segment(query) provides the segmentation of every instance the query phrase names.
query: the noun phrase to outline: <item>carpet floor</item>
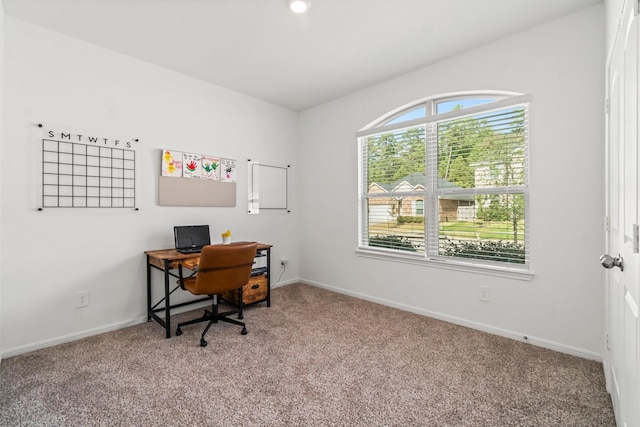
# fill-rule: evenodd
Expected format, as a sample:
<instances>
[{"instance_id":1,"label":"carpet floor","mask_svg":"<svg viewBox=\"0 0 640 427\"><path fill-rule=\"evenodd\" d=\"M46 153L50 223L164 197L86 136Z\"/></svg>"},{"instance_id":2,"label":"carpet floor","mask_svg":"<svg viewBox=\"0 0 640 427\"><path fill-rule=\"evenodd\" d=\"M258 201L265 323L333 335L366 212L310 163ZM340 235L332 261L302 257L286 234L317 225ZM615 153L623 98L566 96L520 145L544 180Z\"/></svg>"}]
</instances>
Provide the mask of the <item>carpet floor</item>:
<instances>
[{"instance_id":1,"label":"carpet floor","mask_svg":"<svg viewBox=\"0 0 640 427\"><path fill-rule=\"evenodd\" d=\"M222 323L214 325L207 334L208 346L201 349L199 342L204 323L183 327L183 335L166 340L162 328L153 321L3 360L0 366L0 426L570 426L616 426L609 396L606 392L602 364L301 284L272 289L272 307L258 304L244 310L249 334L243 337L238 326ZM201 310L177 315L171 322L183 321L200 315Z\"/></svg>"}]
</instances>

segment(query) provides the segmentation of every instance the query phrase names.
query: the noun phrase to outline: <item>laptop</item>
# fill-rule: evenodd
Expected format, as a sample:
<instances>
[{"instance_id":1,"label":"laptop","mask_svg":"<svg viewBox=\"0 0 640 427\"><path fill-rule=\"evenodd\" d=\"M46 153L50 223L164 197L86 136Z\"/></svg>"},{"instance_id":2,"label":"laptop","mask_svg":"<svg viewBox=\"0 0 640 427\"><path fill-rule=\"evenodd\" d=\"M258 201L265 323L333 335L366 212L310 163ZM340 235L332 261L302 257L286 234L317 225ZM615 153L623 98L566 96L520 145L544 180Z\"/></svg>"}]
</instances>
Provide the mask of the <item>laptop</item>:
<instances>
[{"instance_id":1,"label":"laptop","mask_svg":"<svg viewBox=\"0 0 640 427\"><path fill-rule=\"evenodd\" d=\"M210 238L209 225L191 225L187 226L174 226L175 249L179 252L184 253L198 253L202 251L203 246L210 245Z\"/></svg>"}]
</instances>

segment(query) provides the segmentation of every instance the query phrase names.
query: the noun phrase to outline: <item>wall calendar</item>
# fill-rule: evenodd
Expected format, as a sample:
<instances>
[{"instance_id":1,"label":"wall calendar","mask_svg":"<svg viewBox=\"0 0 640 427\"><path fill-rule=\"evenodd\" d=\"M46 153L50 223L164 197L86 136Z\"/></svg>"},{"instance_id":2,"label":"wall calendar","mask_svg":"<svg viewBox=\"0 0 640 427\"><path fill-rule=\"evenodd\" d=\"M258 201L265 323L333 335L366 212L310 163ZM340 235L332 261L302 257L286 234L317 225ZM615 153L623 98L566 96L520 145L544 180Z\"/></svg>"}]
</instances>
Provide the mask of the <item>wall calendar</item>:
<instances>
[{"instance_id":1,"label":"wall calendar","mask_svg":"<svg viewBox=\"0 0 640 427\"><path fill-rule=\"evenodd\" d=\"M134 147L137 140L114 139L64 130L47 129L42 125L38 125L43 131L41 140L42 158L42 208L136 208L136 153Z\"/></svg>"}]
</instances>

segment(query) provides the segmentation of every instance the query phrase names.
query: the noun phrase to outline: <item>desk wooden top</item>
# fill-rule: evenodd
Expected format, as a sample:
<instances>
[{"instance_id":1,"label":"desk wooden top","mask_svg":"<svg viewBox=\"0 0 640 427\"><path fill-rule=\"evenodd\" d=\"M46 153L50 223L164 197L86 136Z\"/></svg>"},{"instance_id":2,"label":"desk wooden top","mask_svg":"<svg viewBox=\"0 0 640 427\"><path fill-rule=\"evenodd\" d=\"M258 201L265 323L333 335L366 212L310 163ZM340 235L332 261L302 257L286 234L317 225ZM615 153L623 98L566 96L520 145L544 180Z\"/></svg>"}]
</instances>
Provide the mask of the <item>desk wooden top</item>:
<instances>
[{"instance_id":1,"label":"desk wooden top","mask_svg":"<svg viewBox=\"0 0 640 427\"><path fill-rule=\"evenodd\" d=\"M200 253L193 253L189 254L181 253L174 249L163 249L159 250L149 250L144 252L148 257L148 262L158 268L164 271L164 261L170 261L170 268L172 269L177 268L178 264L181 263L186 267L191 269L192 267L197 265L199 261ZM268 249L273 246L269 244L259 243L257 245L257 249L260 250ZM242 243L248 243L246 242L234 242L229 245L232 245ZM222 244L217 244L213 246L222 246Z\"/></svg>"}]
</instances>

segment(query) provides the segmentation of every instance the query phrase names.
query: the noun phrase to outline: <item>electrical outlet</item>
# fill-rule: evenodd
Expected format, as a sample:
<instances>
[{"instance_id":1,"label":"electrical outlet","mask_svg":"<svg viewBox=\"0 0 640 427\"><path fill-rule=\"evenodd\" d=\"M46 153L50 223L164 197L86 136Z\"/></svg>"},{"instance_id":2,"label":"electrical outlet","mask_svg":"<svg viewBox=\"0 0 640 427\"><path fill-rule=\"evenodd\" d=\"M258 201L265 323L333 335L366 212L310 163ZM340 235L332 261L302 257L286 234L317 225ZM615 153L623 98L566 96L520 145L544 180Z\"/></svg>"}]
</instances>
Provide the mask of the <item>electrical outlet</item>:
<instances>
[{"instance_id":1,"label":"electrical outlet","mask_svg":"<svg viewBox=\"0 0 640 427\"><path fill-rule=\"evenodd\" d=\"M288 259L285 257L281 257L280 260L280 264L282 267L286 266L287 262L288 264Z\"/></svg>"},{"instance_id":2,"label":"electrical outlet","mask_svg":"<svg viewBox=\"0 0 640 427\"><path fill-rule=\"evenodd\" d=\"M76 292L76 308L78 308L85 307L89 305L89 292L87 291Z\"/></svg>"},{"instance_id":3,"label":"electrical outlet","mask_svg":"<svg viewBox=\"0 0 640 427\"><path fill-rule=\"evenodd\" d=\"M479 297L480 301L487 302L491 301L490 300L490 290L488 286L479 286Z\"/></svg>"}]
</instances>

